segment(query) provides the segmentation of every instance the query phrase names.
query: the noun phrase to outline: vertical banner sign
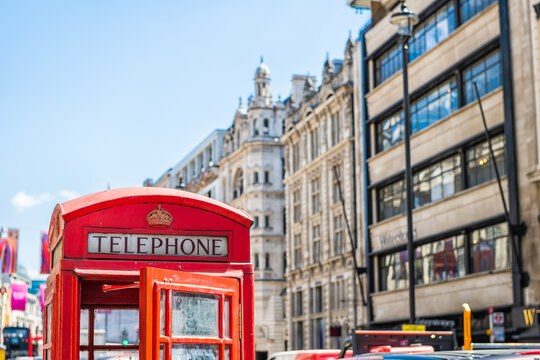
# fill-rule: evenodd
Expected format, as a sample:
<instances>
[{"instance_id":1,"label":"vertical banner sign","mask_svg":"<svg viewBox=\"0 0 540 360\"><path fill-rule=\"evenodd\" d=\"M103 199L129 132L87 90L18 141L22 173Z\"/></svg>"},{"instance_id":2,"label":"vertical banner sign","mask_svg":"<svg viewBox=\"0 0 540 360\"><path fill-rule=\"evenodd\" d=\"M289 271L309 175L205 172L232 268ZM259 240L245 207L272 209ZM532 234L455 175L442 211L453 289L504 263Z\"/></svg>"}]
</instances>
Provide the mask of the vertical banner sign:
<instances>
[{"instance_id":1,"label":"vertical banner sign","mask_svg":"<svg viewBox=\"0 0 540 360\"><path fill-rule=\"evenodd\" d=\"M41 261L40 274L49 274L50 272L50 251L48 241L48 236L47 232L43 231L41 233Z\"/></svg>"},{"instance_id":2,"label":"vertical banner sign","mask_svg":"<svg viewBox=\"0 0 540 360\"><path fill-rule=\"evenodd\" d=\"M46 284L40 284L40 289L39 287L40 293L40 300L41 310L43 313L45 298L45 294Z\"/></svg>"},{"instance_id":3,"label":"vertical banner sign","mask_svg":"<svg viewBox=\"0 0 540 360\"><path fill-rule=\"evenodd\" d=\"M17 254L18 234L19 236L18 230L15 229L1 228L0 233L0 271L3 273L7 273L11 274L16 272L17 260Z\"/></svg>"},{"instance_id":4,"label":"vertical banner sign","mask_svg":"<svg viewBox=\"0 0 540 360\"><path fill-rule=\"evenodd\" d=\"M24 284L11 284L12 289L11 306L12 310L16 310L25 311L26 307L27 298L28 290L28 284L24 283Z\"/></svg>"}]
</instances>

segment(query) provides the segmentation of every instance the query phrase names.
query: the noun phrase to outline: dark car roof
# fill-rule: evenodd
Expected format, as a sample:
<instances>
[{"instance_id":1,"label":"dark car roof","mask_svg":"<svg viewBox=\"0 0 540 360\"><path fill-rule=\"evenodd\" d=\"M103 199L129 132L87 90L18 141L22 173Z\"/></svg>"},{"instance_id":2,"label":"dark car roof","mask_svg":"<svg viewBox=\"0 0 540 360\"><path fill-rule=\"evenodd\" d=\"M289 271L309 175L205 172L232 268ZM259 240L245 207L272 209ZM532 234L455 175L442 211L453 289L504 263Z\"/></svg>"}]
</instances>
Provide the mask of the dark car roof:
<instances>
[{"instance_id":1,"label":"dark car roof","mask_svg":"<svg viewBox=\"0 0 540 360\"><path fill-rule=\"evenodd\" d=\"M517 359L522 358L540 358L540 346L536 349L529 348L525 349L508 349L486 350L460 351L444 351L427 353L405 354L381 353L364 354L353 357L354 359L375 360L459 360L488 359L502 359L513 358Z\"/></svg>"}]
</instances>

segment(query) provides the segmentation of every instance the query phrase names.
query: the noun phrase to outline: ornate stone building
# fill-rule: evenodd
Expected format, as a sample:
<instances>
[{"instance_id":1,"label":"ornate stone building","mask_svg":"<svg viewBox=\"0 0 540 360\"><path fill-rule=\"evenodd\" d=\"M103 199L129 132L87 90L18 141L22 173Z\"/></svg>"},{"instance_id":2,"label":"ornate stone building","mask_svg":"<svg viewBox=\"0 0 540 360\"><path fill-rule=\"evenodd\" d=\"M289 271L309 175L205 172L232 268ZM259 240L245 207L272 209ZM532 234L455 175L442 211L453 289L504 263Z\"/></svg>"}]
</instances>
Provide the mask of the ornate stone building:
<instances>
[{"instance_id":1,"label":"ornate stone building","mask_svg":"<svg viewBox=\"0 0 540 360\"><path fill-rule=\"evenodd\" d=\"M219 163L222 196L220 200L249 213L255 220L251 230L251 250L255 281L255 343L257 359L265 359L268 355L285 349L285 340L284 313L281 294L284 287L284 257L285 251L283 164L282 145L280 140L283 130L284 107L281 101L273 101L270 92L270 71L262 61L256 70L254 79L255 96L250 98L246 110L240 103L224 141L223 156Z\"/></svg>"},{"instance_id":2,"label":"ornate stone building","mask_svg":"<svg viewBox=\"0 0 540 360\"><path fill-rule=\"evenodd\" d=\"M321 85L316 89L314 76L293 76L293 94L285 101L287 108L284 133L281 139L285 152L285 171L287 239L287 319L289 349L330 348L339 347L344 339L360 322L362 308L354 295L354 268L352 244L356 247L359 231L356 216L359 210L355 185L357 170L355 166L355 133L353 117L353 42L349 39L346 47L344 60L325 60Z\"/></svg>"}]
</instances>

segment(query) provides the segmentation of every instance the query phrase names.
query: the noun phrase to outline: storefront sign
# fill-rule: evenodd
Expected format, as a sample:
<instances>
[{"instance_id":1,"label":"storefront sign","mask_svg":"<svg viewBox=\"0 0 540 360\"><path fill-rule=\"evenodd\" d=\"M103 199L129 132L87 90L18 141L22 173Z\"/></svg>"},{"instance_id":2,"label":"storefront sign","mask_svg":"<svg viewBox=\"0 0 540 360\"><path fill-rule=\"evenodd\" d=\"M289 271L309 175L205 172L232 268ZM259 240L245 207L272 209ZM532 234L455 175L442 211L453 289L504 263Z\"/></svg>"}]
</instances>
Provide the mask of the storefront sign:
<instances>
[{"instance_id":1,"label":"storefront sign","mask_svg":"<svg viewBox=\"0 0 540 360\"><path fill-rule=\"evenodd\" d=\"M228 256L228 245L226 236L177 235L136 234L108 233L96 233L90 232L88 235L88 254L113 255L161 256L209 257L224 257Z\"/></svg>"},{"instance_id":2,"label":"storefront sign","mask_svg":"<svg viewBox=\"0 0 540 360\"><path fill-rule=\"evenodd\" d=\"M382 234L378 236L374 236L372 242L372 246L374 251L382 250L392 248L400 245L407 244L407 230L403 231L400 231L396 233L386 234ZM417 230L413 228L413 239L417 240Z\"/></svg>"},{"instance_id":3,"label":"storefront sign","mask_svg":"<svg viewBox=\"0 0 540 360\"><path fill-rule=\"evenodd\" d=\"M532 305L521 307L516 307L512 308L512 325L517 328L533 328L538 331L538 323L537 314L540 313L538 306Z\"/></svg>"}]
</instances>

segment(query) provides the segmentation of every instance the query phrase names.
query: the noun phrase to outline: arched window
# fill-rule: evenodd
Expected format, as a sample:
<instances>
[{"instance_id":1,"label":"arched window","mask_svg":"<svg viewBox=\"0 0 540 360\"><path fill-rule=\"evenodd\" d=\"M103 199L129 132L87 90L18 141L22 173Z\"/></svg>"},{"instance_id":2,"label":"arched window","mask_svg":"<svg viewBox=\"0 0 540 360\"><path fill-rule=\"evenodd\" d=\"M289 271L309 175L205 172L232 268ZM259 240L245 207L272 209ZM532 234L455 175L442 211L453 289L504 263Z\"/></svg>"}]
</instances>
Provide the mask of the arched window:
<instances>
[{"instance_id":1,"label":"arched window","mask_svg":"<svg viewBox=\"0 0 540 360\"><path fill-rule=\"evenodd\" d=\"M243 194L243 173L241 169L238 169L234 178L233 187L233 199L237 198Z\"/></svg>"},{"instance_id":2,"label":"arched window","mask_svg":"<svg viewBox=\"0 0 540 360\"><path fill-rule=\"evenodd\" d=\"M253 122L253 136L257 136L259 135L259 131L257 119L254 119Z\"/></svg>"},{"instance_id":3,"label":"arched window","mask_svg":"<svg viewBox=\"0 0 540 360\"><path fill-rule=\"evenodd\" d=\"M268 133L269 135L269 121L266 117L263 122L263 134L267 135Z\"/></svg>"}]
</instances>

